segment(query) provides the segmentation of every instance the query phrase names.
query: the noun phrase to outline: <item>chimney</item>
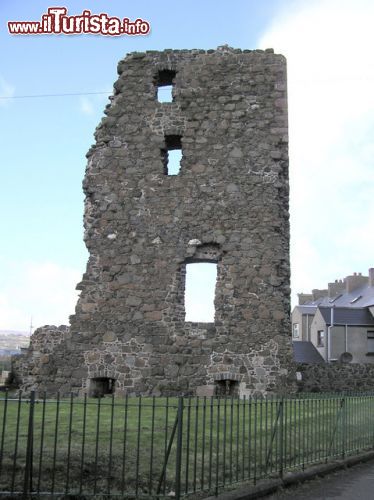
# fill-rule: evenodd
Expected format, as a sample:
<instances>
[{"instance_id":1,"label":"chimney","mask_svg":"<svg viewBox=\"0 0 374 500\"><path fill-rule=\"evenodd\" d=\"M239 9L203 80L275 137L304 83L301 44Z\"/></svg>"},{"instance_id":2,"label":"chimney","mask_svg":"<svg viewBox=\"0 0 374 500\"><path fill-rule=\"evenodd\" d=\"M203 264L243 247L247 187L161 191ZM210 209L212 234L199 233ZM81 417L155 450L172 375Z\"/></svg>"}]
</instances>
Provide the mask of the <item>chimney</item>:
<instances>
[{"instance_id":1,"label":"chimney","mask_svg":"<svg viewBox=\"0 0 374 500\"><path fill-rule=\"evenodd\" d=\"M370 287L374 287L374 268L369 268L368 275L369 273L369 281L368 283Z\"/></svg>"},{"instance_id":2,"label":"chimney","mask_svg":"<svg viewBox=\"0 0 374 500\"><path fill-rule=\"evenodd\" d=\"M345 278L346 292L350 293L356 289L368 283L368 277L361 274L354 273L353 275L348 276Z\"/></svg>"},{"instance_id":3,"label":"chimney","mask_svg":"<svg viewBox=\"0 0 374 500\"><path fill-rule=\"evenodd\" d=\"M312 291L313 301L315 301L320 298L323 298L328 296L328 290L326 289L313 289Z\"/></svg>"},{"instance_id":4,"label":"chimney","mask_svg":"<svg viewBox=\"0 0 374 500\"><path fill-rule=\"evenodd\" d=\"M313 297L312 294L308 294L300 293L298 295L298 304L301 305L308 303L313 301Z\"/></svg>"},{"instance_id":5,"label":"chimney","mask_svg":"<svg viewBox=\"0 0 374 500\"><path fill-rule=\"evenodd\" d=\"M333 283L328 283L328 297L331 299L336 297L340 294L344 293L346 289L346 286L343 280L335 280L335 282Z\"/></svg>"}]
</instances>

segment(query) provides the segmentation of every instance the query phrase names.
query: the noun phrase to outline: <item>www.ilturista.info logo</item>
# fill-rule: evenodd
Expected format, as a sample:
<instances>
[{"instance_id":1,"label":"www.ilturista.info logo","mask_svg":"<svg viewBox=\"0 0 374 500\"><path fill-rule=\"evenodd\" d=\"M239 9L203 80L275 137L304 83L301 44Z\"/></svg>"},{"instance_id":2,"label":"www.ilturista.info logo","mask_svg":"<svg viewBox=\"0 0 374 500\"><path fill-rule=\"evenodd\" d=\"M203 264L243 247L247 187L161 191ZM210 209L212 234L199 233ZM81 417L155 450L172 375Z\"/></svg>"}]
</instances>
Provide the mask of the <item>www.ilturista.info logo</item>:
<instances>
[{"instance_id":1,"label":"www.ilturista.info logo","mask_svg":"<svg viewBox=\"0 0 374 500\"><path fill-rule=\"evenodd\" d=\"M67 8L63 7L49 7L47 13L42 15L40 21L8 21L8 32L13 35L40 35L63 34L69 35L84 34L90 34L110 36L137 35L147 35L150 31L150 24L145 20L138 18L132 22L127 18L111 17L104 13L96 14L92 14L90 10L83 10L82 14L75 16L67 16Z\"/></svg>"}]
</instances>

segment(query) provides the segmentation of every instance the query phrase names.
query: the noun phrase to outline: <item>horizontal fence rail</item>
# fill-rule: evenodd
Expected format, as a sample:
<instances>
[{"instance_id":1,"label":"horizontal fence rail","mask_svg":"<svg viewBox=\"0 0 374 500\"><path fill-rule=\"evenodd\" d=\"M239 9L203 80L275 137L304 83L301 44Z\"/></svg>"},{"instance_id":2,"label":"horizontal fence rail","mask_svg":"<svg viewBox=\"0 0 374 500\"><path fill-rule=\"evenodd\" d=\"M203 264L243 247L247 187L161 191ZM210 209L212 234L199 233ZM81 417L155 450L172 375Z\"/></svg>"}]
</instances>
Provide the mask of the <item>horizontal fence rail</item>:
<instances>
[{"instance_id":1,"label":"horizontal fence rail","mask_svg":"<svg viewBox=\"0 0 374 500\"><path fill-rule=\"evenodd\" d=\"M6 394L0 401L0 495L64 496L62 495L141 497L171 497L180 498L198 493L217 494L226 487L245 482L283 475L285 471L295 470L374 447L374 394L316 395L261 399L128 397L82 398L75 397L48 399L44 396L36 398L35 392L25 396L20 392L15 398Z\"/></svg>"}]
</instances>

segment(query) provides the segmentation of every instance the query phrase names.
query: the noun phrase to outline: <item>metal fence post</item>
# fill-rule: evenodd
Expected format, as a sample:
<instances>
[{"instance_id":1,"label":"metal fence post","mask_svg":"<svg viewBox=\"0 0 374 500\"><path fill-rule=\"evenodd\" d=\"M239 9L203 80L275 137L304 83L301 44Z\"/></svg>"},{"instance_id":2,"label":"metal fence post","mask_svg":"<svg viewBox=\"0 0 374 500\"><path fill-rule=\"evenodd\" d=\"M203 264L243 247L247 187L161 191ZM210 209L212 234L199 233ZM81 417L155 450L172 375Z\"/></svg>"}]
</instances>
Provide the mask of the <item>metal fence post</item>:
<instances>
[{"instance_id":1,"label":"metal fence post","mask_svg":"<svg viewBox=\"0 0 374 500\"><path fill-rule=\"evenodd\" d=\"M279 411L279 441L280 439L279 448L279 474L281 478L283 477L284 461L284 425L283 421L284 407L284 401L283 397L282 397L279 404L280 404Z\"/></svg>"},{"instance_id":2,"label":"metal fence post","mask_svg":"<svg viewBox=\"0 0 374 500\"><path fill-rule=\"evenodd\" d=\"M342 418L342 458L346 457L345 456L346 444L347 420L346 415L346 399L347 398L343 397L341 402Z\"/></svg>"},{"instance_id":3,"label":"metal fence post","mask_svg":"<svg viewBox=\"0 0 374 500\"><path fill-rule=\"evenodd\" d=\"M32 479L33 457L33 435L34 419L35 397L35 391L31 391L29 403L30 404L29 409L28 429L27 438L26 458L24 478L23 493L23 497L26 498L27 494L32 491Z\"/></svg>"},{"instance_id":4,"label":"metal fence post","mask_svg":"<svg viewBox=\"0 0 374 500\"><path fill-rule=\"evenodd\" d=\"M178 410L177 416L178 414L177 427L177 437L176 460L175 488L175 499L179 500L181 496L181 478L182 456L183 434L183 411L184 407L183 402L183 397L179 397L178 402Z\"/></svg>"}]
</instances>

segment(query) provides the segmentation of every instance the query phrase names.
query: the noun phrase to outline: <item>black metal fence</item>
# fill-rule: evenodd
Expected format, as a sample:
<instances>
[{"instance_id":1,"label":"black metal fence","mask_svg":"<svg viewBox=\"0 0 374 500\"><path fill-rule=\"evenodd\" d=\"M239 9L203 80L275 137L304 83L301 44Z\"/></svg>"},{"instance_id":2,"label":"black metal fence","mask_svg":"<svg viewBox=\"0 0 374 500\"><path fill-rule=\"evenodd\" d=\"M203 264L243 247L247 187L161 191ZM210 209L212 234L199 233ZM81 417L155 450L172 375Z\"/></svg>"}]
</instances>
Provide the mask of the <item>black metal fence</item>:
<instances>
[{"instance_id":1,"label":"black metal fence","mask_svg":"<svg viewBox=\"0 0 374 500\"><path fill-rule=\"evenodd\" d=\"M133 397L93 399L76 397L50 399L35 397L35 393L25 397L21 393L16 397L5 396L0 402L0 495L62 496L66 495L140 497L181 497L197 493L216 494L228 486L280 475L285 471L299 469L306 466L374 447L374 395L338 395L262 399Z\"/></svg>"}]
</instances>

